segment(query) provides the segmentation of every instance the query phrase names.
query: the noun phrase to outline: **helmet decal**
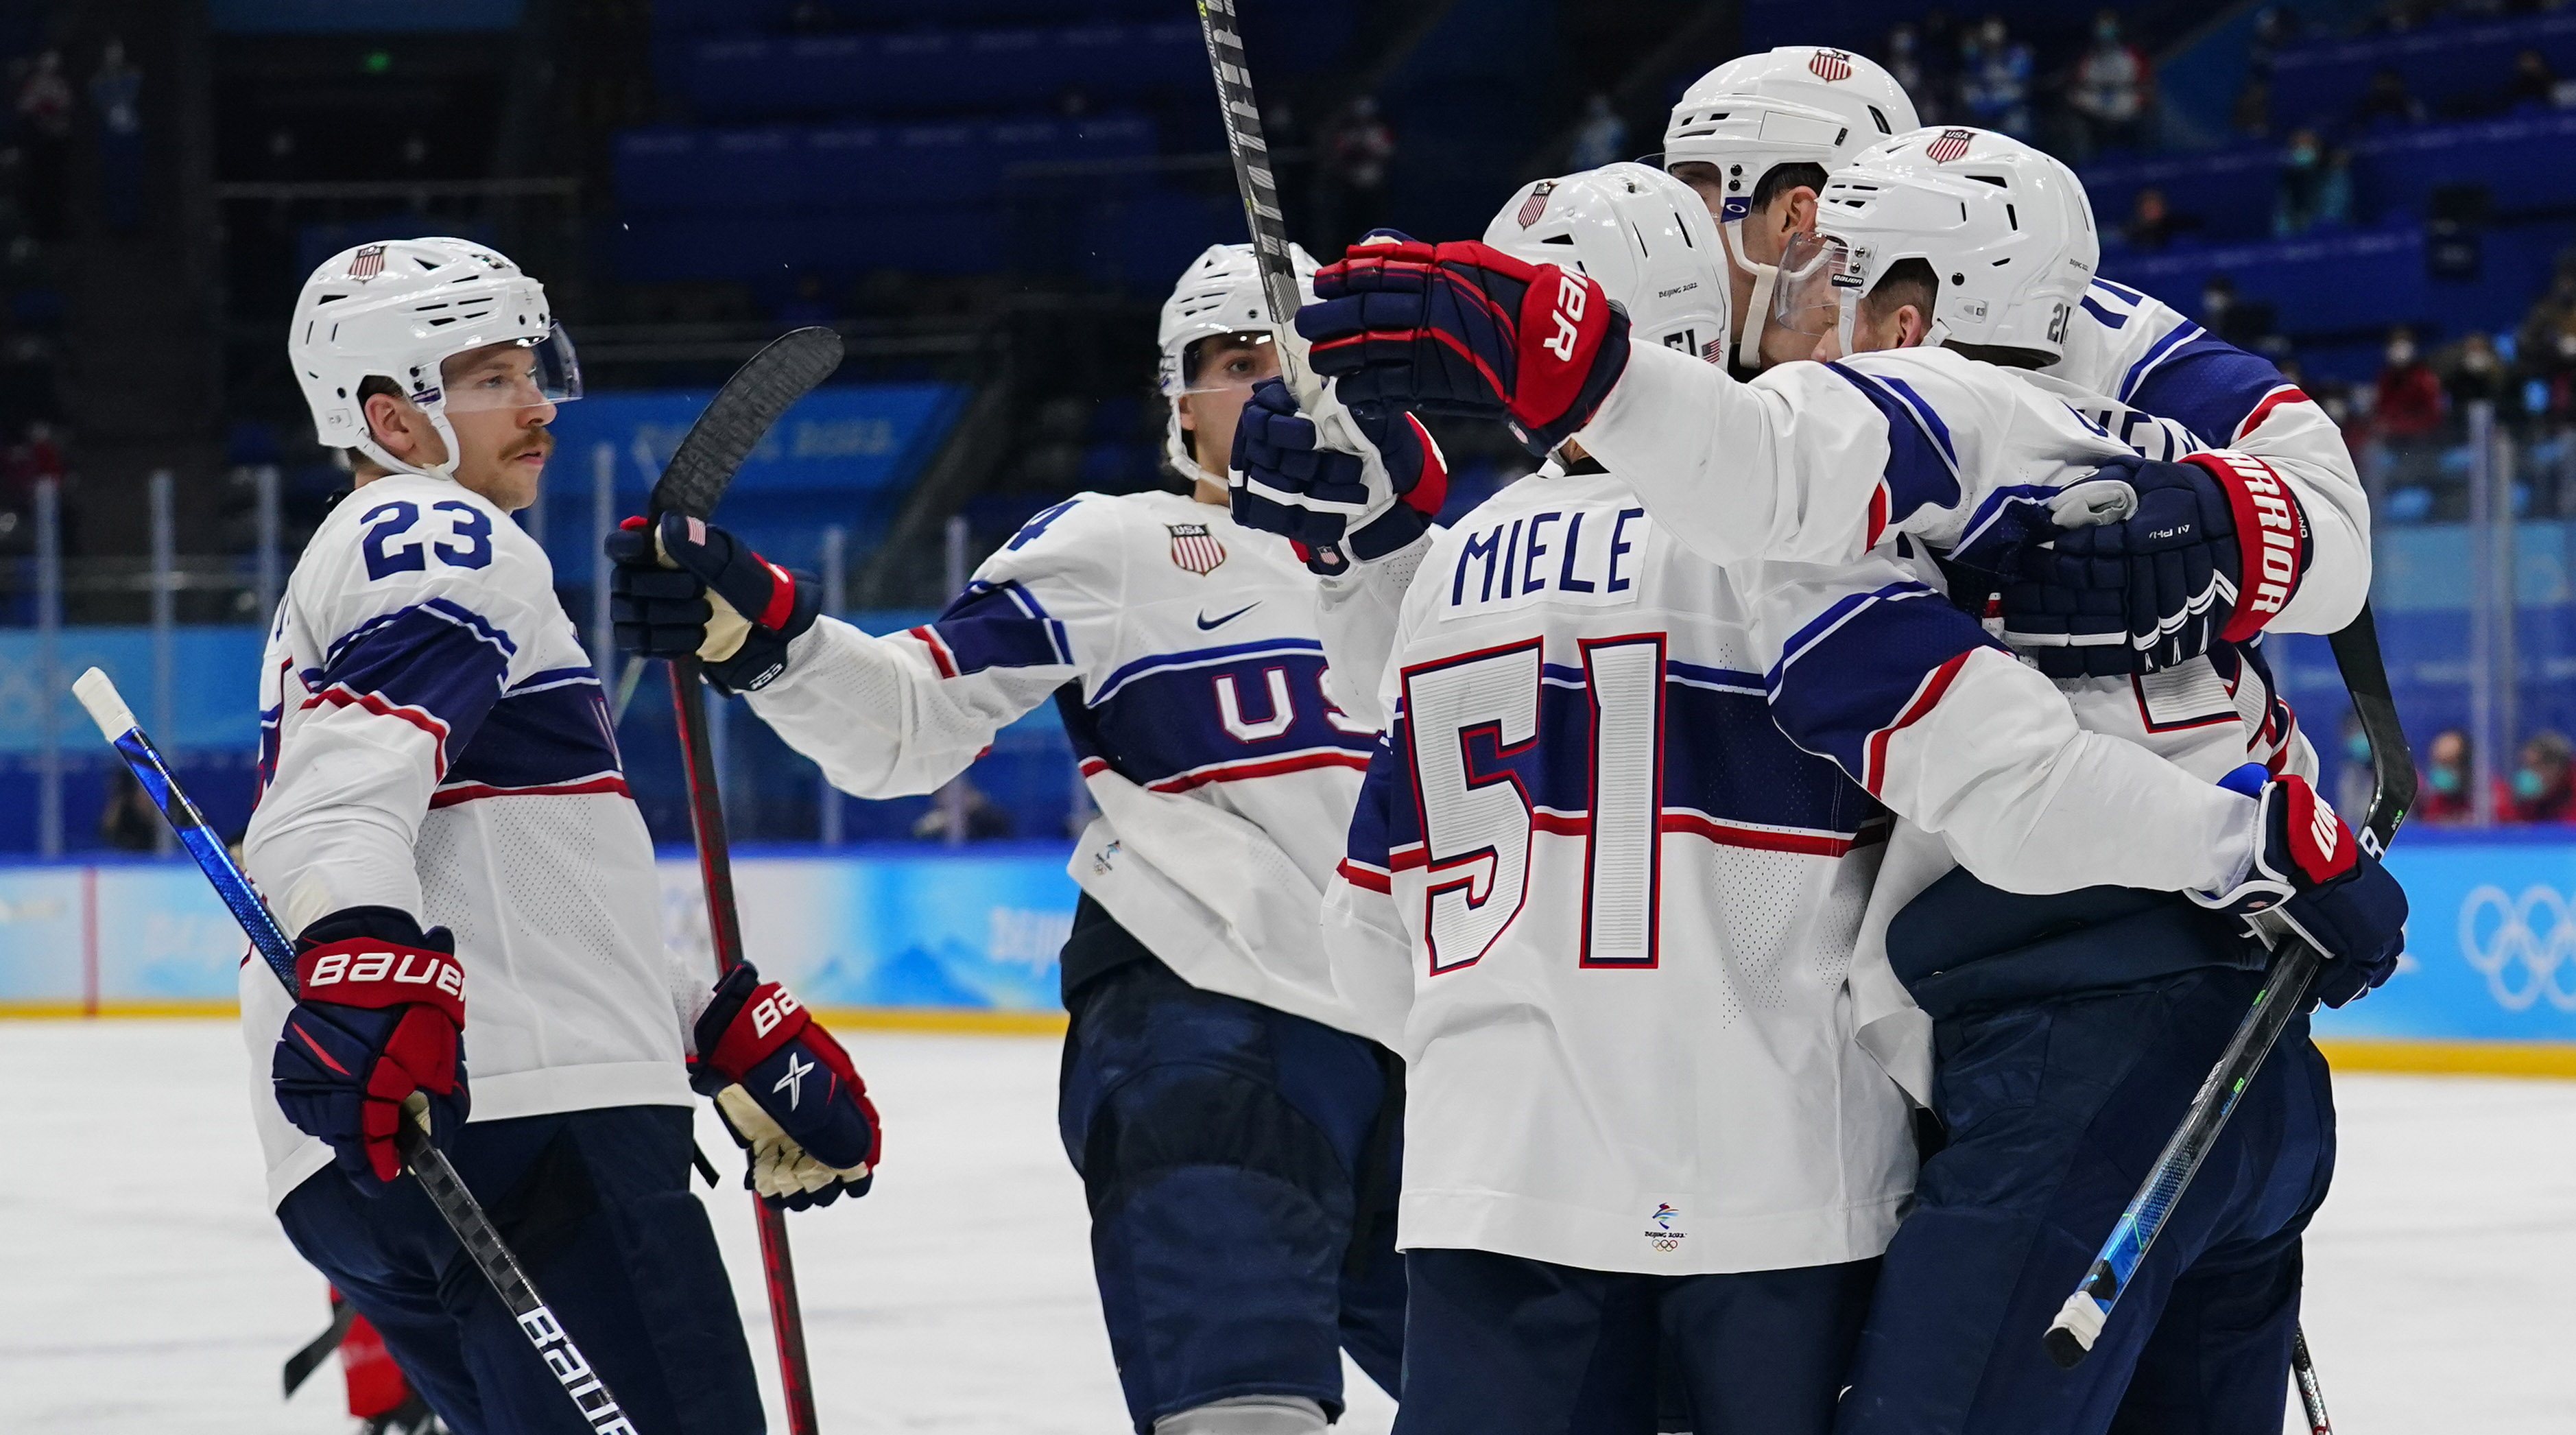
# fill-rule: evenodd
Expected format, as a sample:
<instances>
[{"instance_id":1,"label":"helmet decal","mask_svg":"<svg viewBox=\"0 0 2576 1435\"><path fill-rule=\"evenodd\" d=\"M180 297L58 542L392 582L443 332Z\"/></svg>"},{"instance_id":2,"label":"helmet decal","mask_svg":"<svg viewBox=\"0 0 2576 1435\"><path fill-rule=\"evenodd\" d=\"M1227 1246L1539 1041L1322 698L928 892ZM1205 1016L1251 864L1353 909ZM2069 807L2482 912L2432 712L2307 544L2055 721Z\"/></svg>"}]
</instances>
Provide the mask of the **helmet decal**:
<instances>
[{"instance_id":1,"label":"helmet decal","mask_svg":"<svg viewBox=\"0 0 2576 1435\"><path fill-rule=\"evenodd\" d=\"M1544 213L1550 196L1557 186L1557 181L1552 178L1538 182L1518 210L1515 217L1520 227L1526 229L1535 224Z\"/></svg>"},{"instance_id":2,"label":"helmet decal","mask_svg":"<svg viewBox=\"0 0 2576 1435\"><path fill-rule=\"evenodd\" d=\"M1926 146L1926 157L1936 164L1944 164L1962 158L1967 154L1975 131L1967 128L1947 128Z\"/></svg>"},{"instance_id":3,"label":"helmet decal","mask_svg":"<svg viewBox=\"0 0 2576 1435\"><path fill-rule=\"evenodd\" d=\"M352 256L346 272L346 277L363 282L378 276L383 272L386 246L382 244L370 244L358 248Z\"/></svg>"},{"instance_id":4,"label":"helmet decal","mask_svg":"<svg viewBox=\"0 0 2576 1435\"><path fill-rule=\"evenodd\" d=\"M1808 69L1818 77L1828 82L1838 82L1850 78L1853 72L1852 57L1848 52L1829 49L1819 49L1808 61Z\"/></svg>"}]
</instances>

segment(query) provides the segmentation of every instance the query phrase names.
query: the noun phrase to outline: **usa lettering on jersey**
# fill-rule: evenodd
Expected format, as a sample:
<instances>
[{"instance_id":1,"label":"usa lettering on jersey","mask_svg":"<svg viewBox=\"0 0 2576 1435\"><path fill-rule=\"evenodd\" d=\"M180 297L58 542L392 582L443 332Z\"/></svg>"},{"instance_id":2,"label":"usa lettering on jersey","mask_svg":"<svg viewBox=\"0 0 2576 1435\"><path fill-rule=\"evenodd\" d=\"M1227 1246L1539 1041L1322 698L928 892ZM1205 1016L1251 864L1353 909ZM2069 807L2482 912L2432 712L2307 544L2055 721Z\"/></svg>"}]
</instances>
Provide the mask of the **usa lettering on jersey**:
<instances>
[{"instance_id":1,"label":"usa lettering on jersey","mask_svg":"<svg viewBox=\"0 0 2576 1435\"><path fill-rule=\"evenodd\" d=\"M1600 607L1634 603L1637 595L1637 577L1652 525L1643 507L1631 503L1574 504L1498 521L1488 528L1470 533L1458 547L1441 613L1443 620L1477 614L1510 611L1544 601Z\"/></svg>"}]
</instances>

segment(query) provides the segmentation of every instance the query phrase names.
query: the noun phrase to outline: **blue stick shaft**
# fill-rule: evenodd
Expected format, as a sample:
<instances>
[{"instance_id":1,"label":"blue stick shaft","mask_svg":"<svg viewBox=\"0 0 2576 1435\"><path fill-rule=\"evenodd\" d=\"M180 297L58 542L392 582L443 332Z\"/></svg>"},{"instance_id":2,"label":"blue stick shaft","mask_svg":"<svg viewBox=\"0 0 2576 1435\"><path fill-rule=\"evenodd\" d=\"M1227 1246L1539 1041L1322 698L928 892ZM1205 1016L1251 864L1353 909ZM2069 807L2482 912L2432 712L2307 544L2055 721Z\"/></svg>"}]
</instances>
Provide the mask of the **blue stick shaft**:
<instances>
[{"instance_id":1,"label":"blue stick shaft","mask_svg":"<svg viewBox=\"0 0 2576 1435\"><path fill-rule=\"evenodd\" d=\"M113 746L165 818L262 957L292 995L297 989L296 962L292 943L263 902L249 878L234 861L226 845L176 783L165 762L138 726L113 737Z\"/></svg>"}]
</instances>

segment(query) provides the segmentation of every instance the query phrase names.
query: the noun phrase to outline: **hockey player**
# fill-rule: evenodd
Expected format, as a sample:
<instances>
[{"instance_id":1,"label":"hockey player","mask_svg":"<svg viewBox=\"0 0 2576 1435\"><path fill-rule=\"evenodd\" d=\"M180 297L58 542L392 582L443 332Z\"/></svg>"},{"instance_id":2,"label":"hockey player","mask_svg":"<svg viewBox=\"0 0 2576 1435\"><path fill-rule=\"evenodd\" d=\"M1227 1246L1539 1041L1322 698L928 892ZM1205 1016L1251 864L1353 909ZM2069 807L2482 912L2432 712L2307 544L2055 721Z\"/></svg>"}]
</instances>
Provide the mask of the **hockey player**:
<instances>
[{"instance_id":1,"label":"hockey player","mask_svg":"<svg viewBox=\"0 0 2576 1435\"><path fill-rule=\"evenodd\" d=\"M2324 633L2348 624L2366 594L2371 565L2366 493L2338 426L2267 359L2226 344L2156 299L2088 272L2046 324L2054 357L2033 370L2091 397L2125 442L2155 419L2178 424L2209 446L2222 446L2260 458L2288 486L2303 509L2312 556L2311 575L2280 613L2265 615L2272 631ZM1740 375L1775 361L1807 356L1811 339L1775 322L1782 270L1812 269L1819 252L1796 241L1814 228L1828 177L1914 124L1914 107L1884 68L1847 51L1799 45L1730 61L1694 82L1674 108L1666 133L1664 163L1703 195L1729 242ZM2000 595L2006 627L2051 677L2117 676L2158 671L2204 653L2228 622L2213 615L2209 535L2177 538L2157 516L2145 514L2091 540L2102 560L2036 570ZM2010 141L1988 131L1941 129L1945 162L1963 174ZM2201 505L2222 501L2217 480L2203 484L2183 475Z\"/></svg>"},{"instance_id":2,"label":"hockey player","mask_svg":"<svg viewBox=\"0 0 2576 1435\"><path fill-rule=\"evenodd\" d=\"M870 798L930 791L965 768L1003 726L1054 697L1099 810L1068 864L1083 892L1061 966L1069 1026L1059 1116L1065 1148L1088 1190L1099 1293L1128 1404L1139 1435L1290 1435L1319 1431L1342 1410L1340 1349L1392 1394L1398 1387L1404 1283L1391 1247L1399 1073L1356 1004L1333 986L1314 919L1368 758L1372 730L1325 701L1311 576L1283 542L1232 521L1221 475L1245 395L1278 364L1250 246L1217 245L1190 266L1161 312L1161 389L1172 404L1166 456L1189 491L1077 496L1032 517L933 623L880 638L816 614L811 582L783 578L720 529L671 519L614 538L622 640L656 656L701 651L710 672L845 791ZM1436 505L1443 475L1428 436L1407 417L1385 442ZM1395 547L1419 533L1419 516L1396 515L1381 537ZM655 567L654 541L680 571Z\"/></svg>"},{"instance_id":3,"label":"hockey player","mask_svg":"<svg viewBox=\"0 0 2576 1435\"><path fill-rule=\"evenodd\" d=\"M747 1345L704 1210L687 1189L693 1082L754 1150L747 1181L771 1200L803 1205L866 1189L877 1153L876 1117L845 1054L789 996L744 966L717 987L674 968L661 939L651 839L628 792L594 670L556 598L547 557L509 516L536 497L557 403L579 396L578 369L541 286L504 256L464 239L433 238L362 245L330 259L305 282L287 347L323 444L348 450L355 485L306 546L275 619L261 672L263 788L244 843L245 864L300 947L296 996L255 961L242 964L241 1002L271 1196L290 1241L367 1317L419 1392L458 1435L591 1430L414 1182L401 1180L393 1135L411 1100L425 1097L429 1133L488 1209L640 1432L759 1431L763 1421Z\"/></svg>"},{"instance_id":4,"label":"hockey player","mask_svg":"<svg viewBox=\"0 0 2576 1435\"><path fill-rule=\"evenodd\" d=\"M1941 595L1942 569L1996 563L2039 506L2099 498L2103 486L2034 481L2073 465L2115 468L2151 498L2159 486L2136 457L2106 458L2106 437L1985 366L1938 347L1777 369L1751 387L1631 336L1596 284L1555 266L1515 263L1488 245L1400 246L1328 269L1300 326L1344 394L1493 405L1536 445L1570 438L1634 472L1645 510L1704 552L1759 557L1753 624L1773 714L1799 746L1828 756L1902 817L1874 893L1856 974L1882 932L1896 972L1942 1025L1941 1110L1955 1139L1924 1171L1920 1207L1892 1248L1858 1388L1842 1412L1850 1429L2099 1430L2124 1397L2142 1428L2277 1426L2296 1302L2296 1235L2325 1189L2324 1070L2299 1030L2247 1095L2211 1167L2085 1367L2061 1377L2041 1359L2037 1339L2251 997L2262 952L2204 910L2239 918L2276 910L2331 955L2317 995L2338 1005L2385 979L2402 941L2403 895L2306 783L2315 758L2272 703L2238 711L2253 685L2218 686L2225 704L2180 725L2048 687ZM1936 274L1995 260L1994 234L2031 227L2057 241L2008 253L2021 277L1958 307L1966 341L2047 353L2069 272L2090 272L2089 235L2057 184L2058 217L2004 214L1922 244ZM2250 804L2205 788L2213 821L2199 839L2165 843L2124 822L2085 831L2025 820L2031 795L2068 790L2111 811L2136 792L2140 748L2252 787ZM1893 170L1866 177L1881 207L1907 189L1932 190L1947 208L2036 204L2048 189ZM2034 903L2006 891L2061 892L2089 856L2098 882L2192 892L2198 908L2140 890L2096 890ZM1894 241L1851 242L1864 294L1888 303L1859 251ZM2037 853L2062 877L2036 883L2007 869ZM2250 754L2280 775L2257 786L2233 770Z\"/></svg>"}]
</instances>

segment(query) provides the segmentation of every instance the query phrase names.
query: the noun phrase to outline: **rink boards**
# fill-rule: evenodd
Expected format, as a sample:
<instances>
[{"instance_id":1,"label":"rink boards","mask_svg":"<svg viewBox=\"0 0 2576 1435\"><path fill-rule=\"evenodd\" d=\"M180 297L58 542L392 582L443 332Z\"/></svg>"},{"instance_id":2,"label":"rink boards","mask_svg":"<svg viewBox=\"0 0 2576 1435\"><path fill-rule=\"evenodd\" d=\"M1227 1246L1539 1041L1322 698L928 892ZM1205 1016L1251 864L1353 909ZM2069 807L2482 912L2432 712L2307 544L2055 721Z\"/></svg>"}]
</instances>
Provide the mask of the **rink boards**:
<instances>
[{"instance_id":1,"label":"rink boards","mask_svg":"<svg viewBox=\"0 0 2576 1435\"><path fill-rule=\"evenodd\" d=\"M747 853L735 862L747 950L764 971L788 981L812 1003L895 1025L1044 1030L1059 1023L1056 953L1070 925L1076 892L1058 846L1032 843L978 847L954 854L915 848L863 849L853 854ZM2412 829L2390 861L2411 895L2410 954L2384 990L2343 1011L2319 1013L2315 1027L2343 1065L2576 1073L2576 835L2560 829L2473 835ZM116 863L0 866L0 1016L228 1011L243 950L237 930L191 866L128 860ZM673 946L711 965L695 863L683 852L661 862L664 929Z\"/></svg>"}]
</instances>

